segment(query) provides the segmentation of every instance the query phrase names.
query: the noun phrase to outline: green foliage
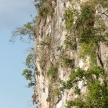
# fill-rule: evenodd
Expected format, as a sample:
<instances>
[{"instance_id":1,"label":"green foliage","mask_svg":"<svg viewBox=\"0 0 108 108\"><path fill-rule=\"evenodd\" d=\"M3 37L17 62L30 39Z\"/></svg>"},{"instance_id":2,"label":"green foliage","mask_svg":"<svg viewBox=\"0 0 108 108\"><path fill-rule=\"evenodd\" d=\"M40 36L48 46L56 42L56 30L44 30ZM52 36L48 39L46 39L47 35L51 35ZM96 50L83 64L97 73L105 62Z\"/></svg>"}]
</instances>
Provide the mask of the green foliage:
<instances>
[{"instance_id":1,"label":"green foliage","mask_svg":"<svg viewBox=\"0 0 108 108\"><path fill-rule=\"evenodd\" d=\"M41 41L40 45L43 46L49 45L45 42L43 41L42 41Z\"/></svg>"},{"instance_id":2,"label":"green foliage","mask_svg":"<svg viewBox=\"0 0 108 108\"><path fill-rule=\"evenodd\" d=\"M52 5L52 0L40 0L40 1L36 6L36 7L38 10L39 17L44 18L48 17L46 16L48 15L52 15L52 14L54 11L54 7Z\"/></svg>"},{"instance_id":3,"label":"green foliage","mask_svg":"<svg viewBox=\"0 0 108 108\"><path fill-rule=\"evenodd\" d=\"M96 36L96 32L93 26L94 26L95 18L95 11L93 6L87 3L86 3L82 5L81 6L81 15L80 13L76 21L76 27L78 28L75 30L79 32L80 30L79 37L78 35L79 42L82 48L83 43L84 45L85 43L86 47L88 46L87 50L88 48L89 50L89 45L91 48L91 45L96 44L98 43L95 38ZM86 51L88 52L89 55L90 50ZM83 51L85 52L84 49Z\"/></svg>"},{"instance_id":4,"label":"green foliage","mask_svg":"<svg viewBox=\"0 0 108 108\"><path fill-rule=\"evenodd\" d=\"M27 56L26 61L26 65L28 69L23 70L22 74L26 79L27 80L31 81L28 83L28 86L29 88L35 85L34 78L34 72L33 72L35 68L34 59L34 55L35 54L31 53Z\"/></svg>"},{"instance_id":5,"label":"green foliage","mask_svg":"<svg viewBox=\"0 0 108 108\"><path fill-rule=\"evenodd\" d=\"M76 71L72 71L72 74L70 76L71 81L75 81L74 80L78 81L77 78L78 78L82 79L84 76L85 72L86 71L80 68L76 68L78 69Z\"/></svg>"},{"instance_id":6,"label":"green foliage","mask_svg":"<svg viewBox=\"0 0 108 108\"><path fill-rule=\"evenodd\" d=\"M36 108L39 108L37 105Z\"/></svg>"},{"instance_id":7,"label":"green foliage","mask_svg":"<svg viewBox=\"0 0 108 108\"><path fill-rule=\"evenodd\" d=\"M39 61L41 69L44 69L46 65L46 59L43 58Z\"/></svg>"},{"instance_id":8,"label":"green foliage","mask_svg":"<svg viewBox=\"0 0 108 108\"><path fill-rule=\"evenodd\" d=\"M84 76L85 71L80 68L79 67L76 71L72 71L72 75L71 73L70 78L67 82L64 82L64 81L60 79L58 80L59 82L62 86L60 89L63 91L65 89L69 89L73 87L73 84L79 81L80 81L80 78L81 80ZM79 79L78 80L78 78L79 78Z\"/></svg>"},{"instance_id":9,"label":"green foliage","mask_svg":"<svg viewBox=\"0 0 108 108\"><path fill-rule=\"evenodd\" d=\"M66 84L63 80L59 79L58 78L58 82L63 86L60 87L60 91L64 91L62 90L67 89L67 85ZM71 81L70 84L68 81L68 85L72 86L72 85ZM70 89L70 88L69 87L69 89Z\"/></svg>"},{"instance_id":10,"label":"green foliage","mask_svg":"<svg viewBox=\"0 0 108 108\"><path fill-rule=\"evenodd\" d=\"M79 51L81 51L79 53L79 57L85 59L86 60L88 56L90 57L89 61L91 61L89 62L93 64L93 65L97 64L96 61L97 63L96 58L96 49L97 47L95 43L92 42L88 44L84 43L81 43L81 47ZM91 48L91 46L92 46L92 47Z\"/></svg>"},{"instance_id":11,"label":"green foliage","mask_svg":"<svg viewBox=\"0 0 108 108\"><path fill-rule=\"evenodd\" d=\"M58 70L56 66L51 66L49 70L47 72L47 76L50 76L52 80L53 79L56 79L57 78Z\"/></svg>"},{"instance_id":12,"label":"green foliage","mask_svg":"<svg viewBox=\"0 0 108 108\"><path fill-rule=\"evenodd\" d=\"M83 26L93 26L94 24L94 20L95 10L94 6L87 3L83 4L81 6L81 14L79 16L78 21L80 21L78 26L80 27Z\"/></svg>"},{"instance_id":13,"label":"green foliage","mask_svg":"<svg viewBox=\"0 0 108 108\"><path fill-rule=\"evenodd\" d=\"M74 68L74 59L64 58L62 56L62 62L65 67L69 67Z\"/></svg>"},{"instance_id":14,"label":"green foliage","mask_svg":"<svg viewBox=\"0 0 108 108\"><path fill-rule=\"evenodd\" d=\"M84 28L80 36L80 38L79 42L82 43L86 43L87 44L91 42L92 41L94 41L95 36L94 31L92 27L86 27L88 28Z\"/></svg>"},{"instance_id":15,"label":"green foliage","mask_svg":"<svg viewBox=\"0 0 108 108\"><path fill-rule=\"evenodd\" d=\"M25 38L26 43L27 42L27 38L28 36L28 40L31 41L32 40L33 42L34 38L34 28L36 21L35 23L35 19L33 19L32 22L28 22L28 23L23 25L23 27L19 28L18 28L14 31L12 33L12 38L10 40L11 42L15 42L15 38L18 36L20 36L20 38L23 42ZM26 59L26 63L25 63L28 69L24 69L22 73L22 74L26 79L27 80L31 81L28 83L28 87L31 87L35 85L34 78L34 73L31 71L33 71L35 67L34 60L34 55L33 50L34 50L32 47L32 53L29 54Z\"/></svg>"},{"instance_id":16,"label":"green foliage","mask_svg":"<svg viewBox=\"0 0 108 108\"><path fill-rule=\"evenodd\" d=\"M64 41L65 47L66 49L70 49L74 50L78 47L77 46L75 42L75 39L71 36L66 36L66 39Z\"/></svg>"},{"instance_id":17,"label":"green foliage","mask_svg":"<svg viewBox=\"0 0 108 108\"><path fill-rule=\"evenodd\" d=\"M80 91L81 91L79 87L77 85L75 88L75 94L76 94L80 95Z\"/></svg>"},{"instance_id":18,"label":"green foliage","mask_svg":"<svg viewBox=\"0 0 108 108\"><path fill-rule=\"evenodd\" d=\"M59 79L59 82L62 86L62 88L67 89L68 89L72 88L73 84L78 82L79 81L83 80L83 78L86 78L88 80L89 77L91 77L91 75L95 75L97 79L98 77L99 79L99 76L103 75L104 71L101 67L97 66L95 66L90 69L86 71L80 68L76 68L78 69L74 71L73 70L70 76L70 79L66 82L63 81ZM94 78L93 77L93 79L94 79ZM90 78L90 80L91 80L91 79Z\"/></svg>"},{"instance_id":19,"label":"green foliage","mask_svg":"<svg viewBox=\"0 0 108 108\"><path fill-rule=\"evenodd\" d=\"M34 55L35 54L31 53L27 56L26 61L26 65L29 69L30 68L34 69L35 66L34 61Z\"/></svg>"},{"instance_id":20,"label":"green foliage","mask_svg":"<svg viewBox=\"0 0 108 108\"><path fill-rule=\"evenodd\" d=\"M27 23L22 26L23 27L16 28L16 30L12 32L12 36L10 40L8 41L12 42L15 42L15 40L18 36L19 37L21 41L28 42L35 40L34 39L34 28L36 24L36 17L32 19L32 21ZM31 87L35 85L34 78L34 74L33 70L35 69L34 58L34 50L32 47L30 50L31 53L27 56L26 61L26 63L25 63L27 67L27 69L24 69L22 73L22 74L26 79L27 80L31 81L28 83L28 87Z\"/></svg>"},{"instance_id":21,"label":"green foliage","mask_svg":"<svg viewBox=\"0 0 108 108\"><path fill-rule=\"evenodd\" d=\"M34 80L33 82L34 78L34 72L33 74L32 70L25 69L24 71L23 69L22 75L27 79L25 80L30 80L30 83L29 81L28 86L29 88L35 85Z\"/></svg>"},{"instance_id":22,"label":"green foliage","mask_svg":"<svg viewBox=\"0 0 108 108\"><path fill-rule=\"evenodd\" d=\"M58 46L57 49L57 51L61 51L63 48L63 46Z\"/></svg>"},{"instance_id":23,"label":"green foliage","mask_svg":"<svg viewBox=\"0 0 108 108\"><path fill-rule=\"evenodd\" d=\"M61 85L60 90L71 89L73 86L74 93L78 95L79 96L75 99L71 101L67 101L66 108L73 108L71 107L80 108L107 108L108 104L108 91L106 73L103 68L100 67L96 65L97 63L97 51L101 42L108 44L108 35L107 31L108 27L106 25L102 15L104 15L104 17L108 17L108 10L107 12L108 2L105 1L107 0L92 0L81 4L80 9L81 10L76 10L75 11L74 6L71 8L66 10L64 15L65 21L65 27L71 37L67 36L64 42L67 50L69 48L71 49L73 44L71 40L72 39L77 39L78 41L78 45L80 46L79 51L79 57L80 57L86 60L88 56L89 58L91 67L86 71L80 68L79 68L74 71L72 71L72 73L70 76L69 80L66 81L66 82L60 79L59 78L59 82ZM86 87L88 91L85 97L82 96L80 88L77 86L79 82L80 81L86 81L86 83L82 86L86 86ZM64 63L65 64L69 65L68 62L70 62L66 59ZM99 11L97 10L101 8L101 9L105 11Z\"/></svg>"},{"instance_id":24,"label":"green foliage","mask_svg":"<svg viewBox=\"0 0 108 108\"><path fill-rule=\"evenodd\" d=\"M88 75L93 74L97 76L98 79L99 75L104 75L104 69L98 66L93 66L95 67L92 67L87 71L85 75Z\"/></svg>"},{"instance_id":25,"label":"green foliage","mask_svg":"<svg viewBox=\"0 0 108 108\"><path fill-rule=\"evenodd\" d=\"M46 36L44 40L40 42L41 47L43 50L45 46L50 46L51 42L51 36Z\"/></svg>"},{"instance_id":26,"label":"green foliage","mask_svg":"<svg viewBox=\"0 0 108 108\"><path fill-rule=\"evenodd\" d=\"M82 97L81 96L81 92L79 87L77 86L76 85L74 93L80 96L78 97L72 101L67 101L66 106L66 108L71 108L72 106L76 106L76 108L106 108L108 104L108 91L107 84L106 75L103 68L102 68L98 66L95 66L86 71L81 69L82 68L78 68L75 72L74 70L70 76L70 79L66 81L66 82L59 79L59 81L62 86L60 89L60 90L69 89L73 87L73 85L77 84L80 81L86 80L86 84L82 86L86 86L88 90L88 91L87 95L88 94L85 99ZM102 78L102 81L100 81L100 78Z\"/></svg>"},{"instance_id":27,"label":"green foliage","mask_svg":"<svg viewBox=\"0 0 108 108\"><path fill-rule=\"evenodd\" d=\"M23 70L23 71L22 75L25 76L26 80L31 80L32 78L32 71L27 69Z\"/></svg>"},{"instance_id":28,"label":"green foliage","mask_svg":"<svg viewBox=\"0 0 108 108\"><path fill-rule=\"evenodd\" d=\"M101 0L98 4L97 1L98 0L94 0L92 1L81 4L81 8L79 12L79 10L75 10L73 5L73 8L69 9L66 10L64 15L65 21L65 26L67 31L70 31L70 36L66 37L65 41L64 41L66 48L70 48L75 47L77 46L70 40L73 39L77 39L80 46L80 48L79 57L84 58L86 59L89 55L91 63L96 63L96 54L97 48L100 42L108 43L107 36L107 28L103 19L100 20L101 15L104 13L98 13L101 14L99 17L96 13L96 8L97 4L103 6L104 3L106 3L106 1L102 1L104 2L103 4ZM105 16L107 16L107 11L104 11ZM95 21L97 26L93 26L95 25ZM71 32L72 31L74 32Z\"/></svg>"},{"instance_id":29,"label":"green foliage","mask_svg":"<svg viewBox=\"0 0 108 108\"><path fill-rule=\"evenodd\" d=\"M46 15L51 15L53 12L54 11L52 7L48 5L45 6L40 8L39 15L39 16L44 17L48 16Z\"/></svg>"},{"instance_id":30,"label":"green foliage","mask_svg":"<svg viewBox=\"0 0 108 108\"><path fill-rule=\"evenodd\" d=\"M107 8L108 7L108 3L107 0L94 0L94 3L97 4L101 5L103 8Z\"/></svg>"},{"instance_id":31,"label":"green foliage","mask_svg":"<svg viewBox=\"0 0 108 108\"><path fill-rule=\"evenodd\" d=\"M32 40L33 42L34 38L34 28L36 23L36 19L35 17L32 21L25 24L21 27L17 28L15 28L17 29L12 32L12 36L10 40L8 41L12 42L15 42L15 40L19 35L20 40L22 41L29 42ZM27 41L27 40L28 40L29 41Z\"/></svg>"},{"instance_id":32,"label":"green foliage","mask_svg":"<svg viewBox=\"0 0 108 108\"><path fill-rule=\"evenodd\" d=\"M27 87L29 88L35 86L35 83L33 82L29 82Z\"/></svg>"},{"instance_id":33,"label":"green foliage","mask_svg":"<svg viewBox=\"0 0 108 108\"><path fill-rule=\"evenodd\" d=\"M53 94L56 96L60 95L59 94L59 89L58 88L54 88L53 90Z\"/></svg>"},{"instance_id":34,"label":"green foliage","mask_svg":"<svg viewBox=\"0 0 108 108\"><path fill-rule=\"evenodd\" d=\"M76 106L75 108L88 108L90 107L85 107L85 102L79 98L77 99L76 99L73 101L69 100L71 101L66 101L66 107L64 108L72 108L73 105L73 107Z\"/></svg>"},{"instance_id":35,"label":"green foliage","mask_svg":"<svg viewBox=\"0 0 108 108\"><path fill-rule=\"evenodd\" d=\"M70 9L69 9L65 11L64 15L65 23L65 27L68 31L72 30L73 20L74 22L73 13Z\"/></svg>"}]
</instances>

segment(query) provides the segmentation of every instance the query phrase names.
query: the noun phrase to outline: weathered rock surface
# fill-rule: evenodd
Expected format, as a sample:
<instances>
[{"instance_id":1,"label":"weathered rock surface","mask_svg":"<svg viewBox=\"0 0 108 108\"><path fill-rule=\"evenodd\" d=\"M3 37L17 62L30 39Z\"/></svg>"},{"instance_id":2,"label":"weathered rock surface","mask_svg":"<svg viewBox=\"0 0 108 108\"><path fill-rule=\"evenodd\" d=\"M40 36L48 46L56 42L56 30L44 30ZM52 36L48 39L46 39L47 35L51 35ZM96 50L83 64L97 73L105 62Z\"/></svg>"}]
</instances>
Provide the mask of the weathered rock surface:
<instances>
[{"instance_id":1,"label":"weathered rock surface","mask_svg":"<svg viewBox=\"0 0 108 108\"><path fill-rule=\"evenodd\" d=\"M35 46L34 46L36 53L36 65L35 76L36 84L34 92L36 95L34 98L37 100L34 100L37 105L38 103L39 108L64 108L65 106L66 100L72 100L76 98L78 96L74 94L73 89L67 90L66 90L63 92L59 92L58 96L54 96L52 88L55 89L57 89L60 85L56 82L58 81L53 81L56 83L51 83L51 81L49 77L48 79L47 72L52 65L58 65L58 70L57 77L65 81L67 80L71 72L71 69L69 68L65 68L61 62L60 56L65 57L63 56L68 57L73 60L72 65L73 63L73 69L77 68L75 67L80 67L86 70L87 70L89 66L89 62L88 61L84 63L83 60L78 58L77 54L78 50L71 50L65 52L65 54L63 49L65 48L64 43L65 37L67 33L65 29L64 11L71 6L69 2L69 0L56 0L56 2L53 1L52 3L55 7L54 8L54 12L52 16L47 16L46 19L42 18L38 18L37 24L35 28ZM99 48L100 58L102 62L105 69L107 69L107 66L108 64L106 63L108 58L108 46L104 45L106 44L101 43ZM79 84L80 88L83 84L83 82L80 82ZM83 87L82 92L86 92L86 88L84 88ZM81 2L84 2L88 0L86 0L81 0Z\"/></svg>"}]
</instances>

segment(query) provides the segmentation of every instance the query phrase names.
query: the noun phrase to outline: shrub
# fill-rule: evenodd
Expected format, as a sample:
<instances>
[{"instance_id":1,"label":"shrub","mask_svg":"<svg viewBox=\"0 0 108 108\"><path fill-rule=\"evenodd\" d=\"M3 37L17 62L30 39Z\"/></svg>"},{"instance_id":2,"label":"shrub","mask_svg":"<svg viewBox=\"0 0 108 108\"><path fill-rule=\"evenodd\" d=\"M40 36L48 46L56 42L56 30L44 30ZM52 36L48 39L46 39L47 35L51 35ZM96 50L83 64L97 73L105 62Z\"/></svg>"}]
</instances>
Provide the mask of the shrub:
<instances>
[{"instance_id":1,"label":"shrub","mask_svg":"<svg viewBox=\"0 0 108 108\"><path fill-rule=\"evenodd\" d=\"M72 101L67 101L67 103L66 108L71 108L72 106L76 106L77 108L81 107L79 108L89 108L89 107L93 108L97 107L95 108L106 108L108 104L107 100L108 98L108 90L107 86L106 73L105 74L104 69L98 66L95 66L86 71L82 69L78 68L75 72L74 70L70 76L70 79L69 80L65 82L66 81L59 80L59 81L62 86L60 89L60 90L69 89L73 87L73 85L75 85L76 84L75 90L74 93L80 96L77 97L77 98ZM87 96L85 98L79 94L81 94L80 88L77 86L77 83L80 81L84 81L82 80L86 80L86 83L82 86L86 86L86 87L88 90ZM102 78L102 82L101 83L100 78Z\"/></svg>"},{"instance_id":2,"label":"shrub","mask_svg":"<svg viewBox=\"0 0 108 108\"><path fill-rule=\"evenodd\" d=\"M31 81L28 83L28 86L29 88L35 85L34 78L34 72L33 74L32 70L24 69L26 70L23 70L22 74L26 79L27 80Z\"/></svg>"},{"instance_id":3,"label":"shrub","mask_svg":"<svg viewBox=\"0 0 108 108\"><path fill-rule=\"evenodd\" d=\"M34 69L35 66L34 61L34 55L35 54L31 53L27 56L26 61L26 66L29 68Z\"/></svg>"},{"instance_id":4,"label":"shrub","mask_svg":"<svg viewBox=\"0 0 108 108\"><path fill-rule=\"evenodd\" d=\"M51 66L47 73L47 76L49 76L53 79L57 78L57 74L58 70L57 67L53 66Z\"/></svg>"},{"instance_id":5,"label":"shrub","mask_svg":"<svg viewBox=\"0 0 108 108\"><path fill-rule=\"evenodd\" d=\"M59 94L59 89L58 88L54 88L53 90L53 94L56 96L60 95Z\"/></svg>"},{"instance_id":6,"label":"shrub","mask_svg":"<svg viewBox=\"0 0 108 108\"><path fill-rule=\"evenodd\" d=\"M65 11L64 15L65 23L65 27L68 31L72 30L72 26L74 21L73 14L73 12L69 9Z\"/></svg>"},{"instance_id":7,"label":"shrub","mask_svg":"<svg viewBox=\"0 0 108 108\"><path fill-rule=\"evenodd\" d=\"M64 58L62 56L62 62L65 67L69 67L74 68L74 59Z\"/></svg>"},{"instance_id":8,"label":"shrub","mask_svg":"<svg viewBox=\"0 0 108 108\"><path fill-rule=\"evenodd\" d=\"M12 31L12 36L10 40L8 41L13 42L15 42L15 40L18 36L19 37L21 41L27 42L27 43L34 40L34 28L36 23L36 19L35 17L32 21L25 24L21 27L16 28L16 30Z\"/></svg>"},{"instance_id":9,"label":"shrub","mask_svg":"<svg viewBox=\"0 0 108 108\"><path fill-rule=\"evenodd\" d=\"M77 49L77 45L75 40L76 39L71 36L66 36L65 41L64 39L65 49L77 50L75 49Z\"/></svg>"},{"instance_id":10,"label":"shrub","mask_svg":"<svg viewBox=\"0 0 108 108\"><path fill-rule=\"evenodd\" d=\"M54 13L54 8L51 3L53 1L51 0L40 0L40 2L35 5L38 11L39 16L42 18L46 18L48 14L49 15L52 15L53 11Z\"/></svg>"}]
</instances>

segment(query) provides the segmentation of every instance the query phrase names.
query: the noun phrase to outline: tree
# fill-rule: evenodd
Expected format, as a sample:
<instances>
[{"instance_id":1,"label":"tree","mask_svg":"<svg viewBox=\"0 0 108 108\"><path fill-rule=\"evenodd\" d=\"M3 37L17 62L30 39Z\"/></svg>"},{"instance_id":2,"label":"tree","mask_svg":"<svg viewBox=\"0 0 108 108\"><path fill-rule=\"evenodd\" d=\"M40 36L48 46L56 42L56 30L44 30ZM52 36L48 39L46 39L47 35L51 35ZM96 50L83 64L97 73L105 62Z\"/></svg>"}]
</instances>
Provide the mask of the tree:
<instances>
[{"instance_id":1,"label":"tree","mask_svg":"<svg viewBox=\"0 0 108 108\"><path fill-rule=\"evenodd\" d=\"M32 19L32 21L25 24L21 27L17 28L15 28L17 29L12 32L12 36L10 40L8 41L13 42L15 42L16 38L19 37L21 41L29 42L34 40L34 29L36 22L36 18Z\"/></svg>"},{"instance_id":2,"label":"tree","mask_svg":"<svg viewBox=\"0 0 108 108\"><path fill-rule=\"evenodd\" d=\"M18 36L19 37L21 41L28 42L35 40L34 39L34 29L36 22L36 18L33 18L32 21L25 24L21 27L17 28L16 29L16 30L12 32L12 36L10 40L10 42L15 42L15 40ZM35 67L34 60L34 48L31 48L30 51L30 55L29 53L26 59L26 63L25 63L27 67L27 69L24 69L22 73L23 77L24 75L26 79L27 80L31 81L28 83L28 87L31 87L35 85L34 78L34 72L33 72Z\"/></svg>"},{"instance_id":3,"label":"tree","mask_svg":"<svg viewBox=\"0 0 108 108\"><path fill-rule=\"evenodd\" d=\"M35 85L35 80L34 79L35 75L34 77L34 72L33 72L35 68L34 58L34 54L32 53L31 53L27 56L26 61L26 63L25 63L27 67L27 69L24 69L22 73L23 77L24 75L26 79L27 80L31 81L28 83L28 87L31 87Z\"/></svg>"},{"instance_id":4,"label":"tree","mask_svg":"<svg viewBox=\"0 0 108 108\"><path fill-rule=\"evenodd\" d=\"M21 41L28 42L35 40L34 39L34 28L36 23L36 19L35 17L32 21L25 24L21 27L20 28L16 28L16 30L12 32L12 36L10 40L10 42L15 42L15 40L18 36L19 37ZM28 87L31 87L35 85L34 76L34 72L33 72L35 67L34 60L34 50L32 47L30 50L30 55L29 53L26 59L26 63L25 63L27 67L27 69L24 69L22 73L22 74L26 79L27 80L31 81L28 83Z\"/></svg>"},{"instance_id":5,"label":"tree","mask_svg":"<svg viewBox=\"0 0 108 108\"><path fill-rule=\"evenodd\" d=\"M27 69L23 70L22 74L26 79L27 80L31 81L28 83L28 87L31 87L35 85L34 78L34 73L30 70Z\"/></svg>"},{"instance_id":6,"label":"tree","mask_svg":"<svg viewBox=\"0 0 108 108\"><path fill-rule=\"evenodd\" d=\"M34 59L34 55L35 54L31 53L27 56L26 61L26 66L29 68L34 69L35 67Z\"/></svg>"}]
</instances>

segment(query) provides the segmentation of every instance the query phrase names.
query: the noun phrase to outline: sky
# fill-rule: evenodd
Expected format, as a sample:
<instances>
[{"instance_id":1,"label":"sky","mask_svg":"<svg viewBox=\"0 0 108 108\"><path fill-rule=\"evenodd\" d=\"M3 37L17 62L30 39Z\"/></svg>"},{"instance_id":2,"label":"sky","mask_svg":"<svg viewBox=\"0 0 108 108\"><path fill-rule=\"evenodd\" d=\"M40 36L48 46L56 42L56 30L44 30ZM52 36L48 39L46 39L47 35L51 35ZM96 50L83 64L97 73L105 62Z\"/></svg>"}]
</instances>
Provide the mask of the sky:
<instances>
[{"instance_id":1,"label":"sky","mask_svg":"<svg viewBox=\"0 0 108 108\"><path fill-rule=\"evenodd\" d=\"M20 27L24 24L32 20L31 16L30 18L31 13L34 17L36 14L36 10L34 6L33 5L33 1L31 0L0 0L0 108L35 108L36 106L37 105L32 105L32 99L31 97L33 93L33 88L28 88L25 86L29 83L28 82L21 74L22 72L26 67L24 63L27 55L28 55L27 49L33 46L33 43L29 43L29 44L21 42L18 38L14 44L9 42L13 30L14 32L15 28Z\"/></svg>"}]
</instances>

